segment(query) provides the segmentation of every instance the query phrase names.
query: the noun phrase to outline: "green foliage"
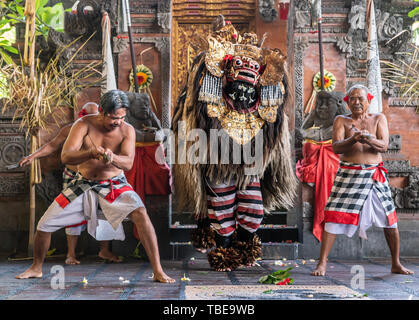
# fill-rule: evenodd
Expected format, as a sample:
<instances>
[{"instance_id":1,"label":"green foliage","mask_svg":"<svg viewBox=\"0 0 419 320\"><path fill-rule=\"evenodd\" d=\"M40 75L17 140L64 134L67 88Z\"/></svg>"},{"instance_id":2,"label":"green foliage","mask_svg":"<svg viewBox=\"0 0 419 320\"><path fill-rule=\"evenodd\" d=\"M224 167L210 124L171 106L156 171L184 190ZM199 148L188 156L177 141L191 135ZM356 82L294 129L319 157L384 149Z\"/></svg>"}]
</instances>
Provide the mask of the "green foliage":
<instances>
[{"instance_id":1,"label":"green foliage","mask_svg":"<svg viewBox=\"0 0 419 320\"><path fill-rule=\"evenodd\" d=\"M49 32L50 28L52 28L60 32L64 32L64 8L62 3L58 3L51 7L47 7L45 6L48 0L37 0L36 14L39 25L39 31L43 36L47 37Z\"/></svg>"},{"instance_id":2,"label":"green foliage","mask_svg":"<svg viewBox=\"0 0 419 320\"><path fill-rule=\"evenodd\" d=\"M17 49L12 46L15 40L13 36L14 30L15 28L10 26L10 25L7 20L3 16L0 22L0 58L2 58L5 62L9 64L13 63L13 62L10 56L10 53L16 54L18 53Z\"/></svg>"},{"instance_id":3,"label":"green foliage","mask_svg":"<svg viewBox=\"0 0 419 320\"><path fill-rule=\"evenodd\" d=\"M412 33L413 41L417 46L419 43L419 21L415 21L412 25ZM408 15L410 18L414 18L415 16L419 15L419 7L414 8L416 9L411 10L408 14ZM415 2L419 2L419 0L415 0Z\"/></svg>"},{"instance_id":4,"label":"green foliage","mask_svg":"<svg viewBox=\"0 0 419 320\"><path fill-rule=\"evenodd\" d=\"M416 9L411 10L408 14L409 17L412 18L417 15L419 14L419 7L414 8Z\"/></svg>"},{"instance_id":5,"label":"green foliage","mask_svg":"<svg viewBox=\"0 0 419 320\"><path fill-rule=\"evenodd\" d=\"M257 283L270 284L276 284L274 285L281 284L286 284L284 281L289 278L289 282L287 284L292 284L294 279L290 278L290 272L293 268L291 267L284 270L279 270L272 273L268 275L260 277Z\"/></svg>"},{"instance_id":6,"label":"green foliage","mask_svg":"<svg viewBox=\"0 0 419 320\"><path fill-rule=\"evenodd\" d=\"M47 6L48 0L35 0L35 8L36 10L35 15L36 17L35 22L37 35L42 35L47 39L49 31L52 28L60 32L64 32L64 8L62 3L58 3L51 7ZM2 17L9 21L10 25L13 25L17 23L25 23L26 21L24 14L25 5L23 0L13 0L6 3L1 2L0 8Z\"/></svg>"}]
</instances>

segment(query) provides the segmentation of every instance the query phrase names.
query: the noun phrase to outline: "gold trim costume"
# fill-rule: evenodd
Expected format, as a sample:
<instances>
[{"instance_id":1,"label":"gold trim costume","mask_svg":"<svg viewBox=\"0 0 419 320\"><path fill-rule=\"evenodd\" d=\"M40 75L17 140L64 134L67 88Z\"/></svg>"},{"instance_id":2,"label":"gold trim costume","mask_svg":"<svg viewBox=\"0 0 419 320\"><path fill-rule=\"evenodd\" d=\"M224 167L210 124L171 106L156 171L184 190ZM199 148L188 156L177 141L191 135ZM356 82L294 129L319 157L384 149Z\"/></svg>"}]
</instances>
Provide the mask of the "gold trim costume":
<instances>
[{"instance_id":1,"label":"gold trim costume","mask_svg":"<svg viewBox=\"0 0 419 320\"><path fill-rule=\"evenodd\" d=\"M212 247L215 243L218 247L210 251L208 257L211 267L217 270L233 270L241 265L254 263L261 255L261 243L255 232L260 224L261 218L250 228L241 228L237 221L237 229L231 234L231 225L235 230L236 226L233 222L226 228L220 228L223 222L213 220L217 212L212 206L217 204L217 193L214 199L214 190L226 190L226 194L242 194L242 198L250 198L249 202L260 201L261 213L278 208L288 209L293 206L297 182L291 151L288 118L283 108L291 102L289 79L286 72L286 58L279 49L262 48L263 40L259 43L256 34L250 33L239 34L235 28L220 15L213 24L213 33L207 37L208 45L207 49L196 56L188 73L186 84L177 101L172 122L172 128L176 137L175 150L188 150L197 141L190 141L186 138L192 129L202 129L207 133L208 161L197 163L174 164L173 169L176 195L180 210L186 208L192 211L198 223L198 230L192 234L192 243L199 247ZM242 148L249 147L261 167L256 173L248 174L248 169L254 168L254 163L249 164L241 158L239 162L233 158L233 152L228 153L229 161L221 161L226 155L222 150L222 143L227 143L232 151L237 146ZM218 137L216 156L219 162L211 163L214 141L209 138L213 128L225 134ZM255 143L262 141L261 152L257 152ZM248 209L246 221L251 221L251 209ZM234 207L233 198L226 198L229 202ZM252 205L242 205L244 211ZM240 208L236 201L236 211ZM211 239L214 233L215 242ZM258 192L254 186L259 186Z\"/></svg>"}]
</instances>

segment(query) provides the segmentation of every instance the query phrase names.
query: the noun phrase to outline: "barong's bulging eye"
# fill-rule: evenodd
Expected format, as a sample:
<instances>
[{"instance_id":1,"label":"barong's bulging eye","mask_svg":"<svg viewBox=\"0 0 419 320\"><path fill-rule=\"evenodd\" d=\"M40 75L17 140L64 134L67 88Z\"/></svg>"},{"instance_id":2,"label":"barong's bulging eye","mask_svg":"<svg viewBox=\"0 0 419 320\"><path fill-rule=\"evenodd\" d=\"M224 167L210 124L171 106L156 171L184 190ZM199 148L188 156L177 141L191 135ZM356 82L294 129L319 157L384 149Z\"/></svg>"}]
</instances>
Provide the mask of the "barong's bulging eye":
<instances>
[{"instance_id":1,"label":"barong's bulging eye","mask_svg":"<svg viewBox=\"0 0 419 320\"><path fill-rule=\"evenodd\" d=\"M241 59L240 58L236 58L235 62L234 60L234 65L239 67L242 66L243 63Z\"/></svg>"}]
</instances>

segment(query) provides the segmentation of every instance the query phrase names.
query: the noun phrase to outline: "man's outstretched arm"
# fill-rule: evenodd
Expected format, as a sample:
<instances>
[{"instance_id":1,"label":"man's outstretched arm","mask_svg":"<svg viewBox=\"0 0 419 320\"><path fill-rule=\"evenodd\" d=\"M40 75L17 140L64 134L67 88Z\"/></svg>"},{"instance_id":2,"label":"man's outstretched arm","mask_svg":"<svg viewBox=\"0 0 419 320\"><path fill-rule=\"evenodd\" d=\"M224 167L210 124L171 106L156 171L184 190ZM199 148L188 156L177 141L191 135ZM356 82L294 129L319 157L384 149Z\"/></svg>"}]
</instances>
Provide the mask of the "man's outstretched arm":
<instances>
[{"instance_id":1,"label":"man's outstretched arm","mask_svg":"<svg viewBox=\"0 0 419 320\"><path fill-rule=\"evenodd\" d=\"M45 144L27 157L23 157L19 163L20 167L30 165L34 159L45 157L60 149L63 145L68 135L71 128L72 124L68 124L59 131L58 135L49 142Z\"/></svg>"}]
</instances>

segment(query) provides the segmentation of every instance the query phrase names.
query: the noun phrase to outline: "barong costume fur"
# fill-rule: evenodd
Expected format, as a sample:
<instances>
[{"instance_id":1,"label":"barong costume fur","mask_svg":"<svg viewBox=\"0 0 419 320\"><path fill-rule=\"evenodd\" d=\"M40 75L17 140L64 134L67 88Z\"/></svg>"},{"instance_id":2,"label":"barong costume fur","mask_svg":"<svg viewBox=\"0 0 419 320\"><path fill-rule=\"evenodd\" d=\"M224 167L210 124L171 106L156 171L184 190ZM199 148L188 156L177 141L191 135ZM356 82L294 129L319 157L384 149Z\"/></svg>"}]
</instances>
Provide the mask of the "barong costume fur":
<instances>
[{"instance_id":1,"label":"barong costume fur","mask_svg":"<svg viewBox=\"0 0 419 320\"><path fill-rule=\"evenodd\" d=\"M207 39L207 50L198 54L195 58L187 76L186 85L178 99L172 122L172 126L176 139L175 150L188 150L196 142L185 139L192 130L198 128L204 130L209 138L211 129L216 129L225 134L217 137L218 145L207 139L207 161L199 163L174 164L173 168L175 187L180 210L186 208L192 211L200 229L192 235L192 244L214 244L208 239L212 229L219 230L223 222L222 210L215 210L217 194L216 190L225 187L239 191L239 197L228 199L233 207L235 202L240 202L240 190L245 191L251 183L258 182L257 190L253 190L252 201L257 201L263 204L262 210L258 209L252 227L246 229L231 223L236 232L214 232L217 248L208 254L210 265L215 269L234 269L241 264L254 262L261 255L261 244L255 233L262 219L260 212L281 208L287 209L292 206L296 192L297 181L291 157L290 136L288 126L288 119L283 107L291 102L289 92L289 79L286 74L286 57L277 49L262 48L255 34L247 33L241 34L220 15L213 24L213 32ZM252 168L253 164L246 164L242 158L239 162L233 160L234 144L244 149L248 145L254 152L256 137L263 139L263 148L255 162L261 164L259 172L248 175L246 169ZM233 210L241 208L241 220L251 221L253 212L246 210L246 206L237 206ZM222 146L228 144L230 152L227 156ZM207 224L209 210L213 229ZM215 155L218 161L210 163ZM185 125L180 128L180 120ZM220 161L226 157L229 161ZM231 220L231 214L226 218Z\"/></svg>"}]
</instances>

